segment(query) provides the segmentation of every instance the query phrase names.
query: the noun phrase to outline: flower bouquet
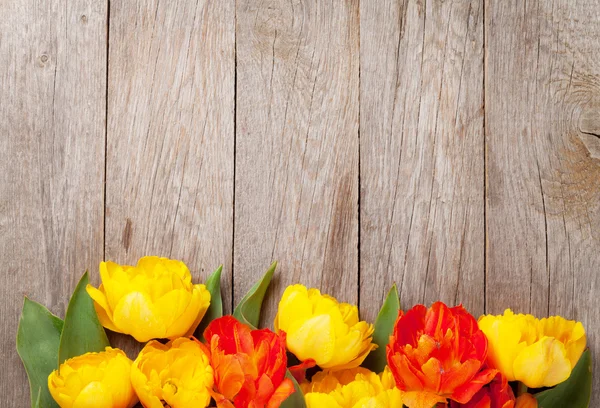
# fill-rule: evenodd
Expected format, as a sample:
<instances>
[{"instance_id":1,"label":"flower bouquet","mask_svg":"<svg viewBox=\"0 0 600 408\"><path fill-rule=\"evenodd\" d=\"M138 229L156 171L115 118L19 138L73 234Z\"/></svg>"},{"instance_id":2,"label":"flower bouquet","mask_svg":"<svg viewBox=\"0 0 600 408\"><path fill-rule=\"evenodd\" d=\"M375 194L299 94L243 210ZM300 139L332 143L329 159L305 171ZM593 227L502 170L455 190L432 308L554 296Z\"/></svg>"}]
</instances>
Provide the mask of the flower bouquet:
<instances>
[{"instance_id":1,"label":"flower bouquet","mask_svg":"<svg viewBox=\"0 0 600 408\"><path fill-rule=\"evenodd\" d=\"M439 301L429 307L418 305L405 312L401 310L396 287L391 288L374 325L360 320L357 307L298 284L287 287L281 297L273 329L257 329L262 302L276 267L274 263L235 308L232 315L223 316L220 286L221 267L203 284L193 284L189 270L181 261L145 256L134 266L124 266L111 262L100 263L100 287L89 286L87 273L83 275L70 300L64 320L52 315L44 306L25 298L17 339L17 350L28 374L32 407L92 408L159 407L186 408L206 407L231 408L362 408L394 407L427 408L437 407L504 408L583 408L589 405L591 390L591 359L583 324L557 316L539 319L507 310L501 316L483 315L478 321L461 306L449 307ZM145 346L132 361L122 350L111 348L104 329L130 335Z\"/></svg>"}]
</instances>

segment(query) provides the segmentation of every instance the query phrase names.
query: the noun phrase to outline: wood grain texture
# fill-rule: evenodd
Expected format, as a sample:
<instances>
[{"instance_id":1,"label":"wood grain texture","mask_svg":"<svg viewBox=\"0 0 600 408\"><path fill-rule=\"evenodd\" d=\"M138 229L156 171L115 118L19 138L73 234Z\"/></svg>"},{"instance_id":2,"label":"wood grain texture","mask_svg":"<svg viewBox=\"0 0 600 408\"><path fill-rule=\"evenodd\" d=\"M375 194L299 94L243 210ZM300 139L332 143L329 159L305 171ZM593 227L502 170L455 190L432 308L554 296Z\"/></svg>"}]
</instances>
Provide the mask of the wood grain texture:
<instances>
[{"instance_id":1,"label":"wood grain texture","mask_svg":"<svg viewBox=\"0 0 600 408\"><path fill-rule=\"evenodd\" d=\"M146 1L113 0L110 4L108 119L106 222L106 259L133 265L143 255L157 255L183 260L188 266L195 282L202 282L220 263L224 265L222 282L225 310L230 312L231 296L231 278L233 226L234 94L235 61L234 56L234 1L182 0L169 2L160 0Z\"/></svg>"},{"instance_id":2,"label":"wood grain texture","mask_svg":"<svg viewBox=\"0 0 600 408\"><path fill-rule=\"evenodd\" d=\"M99 263L103 250L103 204L106 53L106 1L66 0L47 2L9 0L0 2L0 172L0 258L2 265L0 276L0 321L1 325L0 350L3 366L0 376L0 394L3 407L25 407L30 397L25 373L15 349L15 337L24 295L43 304L59 316L63 316L72 290L85 270Z\"/></svg>"},{"instance_id":3,"label":"wood grain texture","mask_svg":"<svg viewBox=\"0 0 600 408\"><path fill-rule=\"evenodd\" d=\"M487 312L498 313L508 306L520 312L531 312L541 316L557 314L582 321L587 329L589 344L597 355L600 339L600 311L598 299L600 292L600 171L598 128L600 113L600 63L597 57L600 50L600 1L561 2L535 1L525 3L487 1L486 6L486 82L485 90L487 167ZM594 379L595 392L590 406L599 406L600 375ZM594 363L596 373L600 367L597 356Z\"/></svg>"},{"instance_id":4,"label":"wood grain texture","mask_svg":"<svg viewBox=\"0 0 600 408\"><path fill-rule=\"evenodd\" d=\"M294 282L316 287L344 301L357 302L358 248L358 100L359 78L359 14L358 1L293 0L289 2L239 0L237 8L236 178L234 258L234 297L238 301L273 260L278 260L280 266L264 310L263 321L271 326L278 301L285 286Z\"/></svg>"},{"instance_id":5,"label":"wood grain texture","mask_svg":"<svg viewBox=\"0 0 600 408\"><path fill-rule=\"evenodd\" d=\"M418 303L428 304L438 299L451 304L462 303L475 314L483 312L484 277L483 116L483 8L480 1L443 2L433 1L361 1L361 112L360 135L361 163L361 257L360 302L361 316L373 321L392 282L398 283L403 309Z\"/></svg>"}]
</instances>

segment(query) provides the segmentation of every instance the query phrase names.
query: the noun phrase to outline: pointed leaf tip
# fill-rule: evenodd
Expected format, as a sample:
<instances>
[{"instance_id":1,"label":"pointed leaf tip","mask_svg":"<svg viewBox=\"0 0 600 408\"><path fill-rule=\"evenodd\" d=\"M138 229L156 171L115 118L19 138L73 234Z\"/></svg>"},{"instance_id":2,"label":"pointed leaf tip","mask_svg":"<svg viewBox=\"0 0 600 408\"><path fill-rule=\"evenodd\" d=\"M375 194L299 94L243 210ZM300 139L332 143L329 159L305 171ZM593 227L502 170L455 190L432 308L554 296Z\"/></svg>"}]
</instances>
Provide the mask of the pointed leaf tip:
<instances>
[{"instance_id":1,"label":"pointed leaf tip","mask_svg":"<svg viewBox=\"0 0 600 408\"><path fill-rule=\"evenodd\" d=\"M223 266L221 265L209 276L205 283L205 285L211 296L210 304L202 320L194 332L194 336L198 339L201 339L206 328L213 320L223 316L223 309L220 283Z\"/></svg>"},{"instance_id":2,"label":"pointed leaf tip","mask_svg":"<svg viewBox=\"0 0 600 408\"><path fill-rule=\"evenodd\" d=\"M57 369L57 358L61 332L63 328L63 321L48 311L44 306L25 297L22 311L17 332L16 345L17 351L25 367L29 381L31 406L34 408L41 407L57 408L58 406L50 394L47 385L48 377L53 370Z\"/></svg>"},{"instance_id":3,"label":"pointed leaf tip","mask_svg":"<svg viewBox=\"0 0 600 408\"><path fill-rule=\"evenodd\" d=\"M389 291L377 317L374 327L373 341L378 347L369 354L362 365L377 373L382 372L387 364L386 353L386 347L389 341L389 337L392 333L394 325L400 309L400 303L396 285L395 283Z\"/></svg>"},{"instance_id":4,"label":"pointed leaf tip","mask_svg":"<svg viewBox=\"0 0 600 408\"><path fill-rule=\"evenodd\" d=\"M105 332L98 319L95 309L93 301L86 291L86 286L88 283L88 273L86 271L77 285L68 305L64 323L64 327L60 339L60 344L58 352L58 360L59 364L70 358L75 357L90 352L99 352L104 351L106 347L110 345Z\"/></svg>"},{"instance_id":5,"label":"pointed leaf tip","mask_svg":"<svg viewBox=\"0 0 600 408\"><path fill-rule=\"evenodd\" d=\"M278 262L274 261L260 280L253 285L253 286L242 299L234 311L233 316L243 323L255 328L259 325L262 304L264 297L272 279L275 270Z\"/></svg>"}]
</instances>

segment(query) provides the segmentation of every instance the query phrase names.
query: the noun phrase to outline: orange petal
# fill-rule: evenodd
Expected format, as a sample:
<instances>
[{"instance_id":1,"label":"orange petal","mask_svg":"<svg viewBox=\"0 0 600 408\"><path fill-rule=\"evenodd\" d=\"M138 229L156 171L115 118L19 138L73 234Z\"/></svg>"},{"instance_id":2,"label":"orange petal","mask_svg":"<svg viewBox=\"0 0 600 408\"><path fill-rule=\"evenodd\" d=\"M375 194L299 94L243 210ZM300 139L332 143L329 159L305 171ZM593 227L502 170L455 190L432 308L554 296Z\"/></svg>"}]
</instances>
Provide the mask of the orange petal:
<instances>
[{"instance_id":1,"label":"orange petal","mask_svg":"<svg viewBox=\"0 0 600 408\"><path fill-rule=\"evenodd\" d=\"M277 388L269 400L267 404L266 408L278 408L291 394L295 392L294 386L291 380L286 378Z\"/></svg>"},{"instance_id":2,"label":"orange petal","mask_svg":"<svg viewBox=\"0 0 600 408\"><path fill-rule=\"evenodd\" d=\"M423 391L414 391L410 392L406 392L402 394L402 400L405 405L410 408L430 408L434 407L438 403L446 403L447 399L437 394L429 392Z\"/></svg>"}]
</instances>

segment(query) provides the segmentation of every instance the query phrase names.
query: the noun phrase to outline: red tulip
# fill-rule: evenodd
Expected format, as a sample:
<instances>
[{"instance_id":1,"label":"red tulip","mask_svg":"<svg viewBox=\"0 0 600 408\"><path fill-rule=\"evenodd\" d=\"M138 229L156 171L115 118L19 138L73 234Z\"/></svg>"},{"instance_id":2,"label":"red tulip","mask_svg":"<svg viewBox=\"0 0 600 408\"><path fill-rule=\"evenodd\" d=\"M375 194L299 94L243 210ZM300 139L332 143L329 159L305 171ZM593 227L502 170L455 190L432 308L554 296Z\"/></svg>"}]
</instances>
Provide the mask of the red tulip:
<instances>
[{"instance_id":1,"label":"red tulip","mask_svg":"<svg viewBox=\"0 0 600 408\"><path fill-rule=\"evenodd\" d=\"M497 370L482 368L487 355L487 339L479 328L475 319L461 306L450 308L441 302L436 302L428 309L422 305L417 305L406 313L400 312L387 348L387 360L398 388L406 392L403 396L404 404L412 408L430 408L438 403L445 403L449 399L464 404L468 402L481 388L495 377Z\"/></svg>"},{"instance_id":2,"label":"red tulip","mask_svg":"<svg viewBox=\"0 0 600 408\"><path fill-rule=\"evenodd\" d=\"M494 379L486 386L476 393L468 403L464 404L457 403L453 401L450 406L450 408L515 408L515 399L514 394L505 376L500 373L498 373Z\"/></svg>"},{"instance_id":3,"label":"red tulip","mask_svg":"<svg viewBox=\"0 0 600 408\"><path fill-rule=\"evenodd\" d=\"M277 408L294 390L293 382L285 377L287 363L285 333L276 334L267 329L259 330L252 330L231 316L224 316L211 322L204 332L204 338L210 344L211 354L211 364L214 370L215 390L213 396L219 408Z\"/></svg>"}]
</instances>

